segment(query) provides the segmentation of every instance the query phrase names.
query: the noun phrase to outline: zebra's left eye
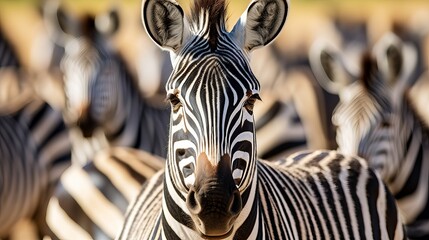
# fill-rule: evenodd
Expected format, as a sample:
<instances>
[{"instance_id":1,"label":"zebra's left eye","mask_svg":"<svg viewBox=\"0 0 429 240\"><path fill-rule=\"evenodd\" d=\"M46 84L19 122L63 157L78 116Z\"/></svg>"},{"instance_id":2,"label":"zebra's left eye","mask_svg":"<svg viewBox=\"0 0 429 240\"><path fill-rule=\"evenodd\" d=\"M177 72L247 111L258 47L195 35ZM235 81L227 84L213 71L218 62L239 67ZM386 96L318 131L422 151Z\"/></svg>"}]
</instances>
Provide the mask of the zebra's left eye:
<instances>
[{"instance_id":1,"label":"zebra's left eye","mask_svg":"<svg viewBox=\"0 0 429 240\"><path fill-rule=\"evenodd\" d=\"M244 102L243 108L244 107L251 115L253 112L254 105L256 101L257 100L261 100L261 99L259 95L260 94L255 94L251 96Z\"/></svg>"},{"instance_id":2,"label":"zebra's left eye","mask_svg":"<svg viewBox=\"0 0 429 240\"><path fill-rule=\"evenodd\" d=\"M182 106L182 104L180 100L177 96L173 94L169 94L167 98L168 101L170 101L172 108L173 112L177 112Z\"/></svg>"}]
</instances>

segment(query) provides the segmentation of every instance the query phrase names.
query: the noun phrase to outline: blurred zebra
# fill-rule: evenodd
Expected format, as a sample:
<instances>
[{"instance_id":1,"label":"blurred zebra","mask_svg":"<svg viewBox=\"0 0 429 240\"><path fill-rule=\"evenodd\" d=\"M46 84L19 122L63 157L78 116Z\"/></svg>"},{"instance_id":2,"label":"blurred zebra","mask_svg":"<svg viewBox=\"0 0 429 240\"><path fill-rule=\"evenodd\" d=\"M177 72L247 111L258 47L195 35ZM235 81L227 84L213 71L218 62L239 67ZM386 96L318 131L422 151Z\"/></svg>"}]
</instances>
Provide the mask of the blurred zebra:
<instances>
[{"instance_id":1,"label":"blurred zebra","mask_svg":"<svg viewBox=\"0 0 429 240\"><path fill-rule=\"evenodd\" d=\"M289 5L286 0L266 1L252 1L246 11L230 33L225 28L225 1L197 0L193 3L190 17L185 19L184 12L177 2L169 0L148 0L143 2L142 12L144 24L150 36L159 47L169 50L173 60L173 71L166 85L167 95L172 107L168 156L165 171L161 171L147 183L130 210L119 239L347 239L405 239L403 227L393 198L385 186L363 159L344 156L334 151L311 151L296 153L284 161L271 163L257 160L255 125L253 115L254 103L259 100L260 86L249 65L249 53L270 43L278 34L285 23Z\"/></svg>"},{"instance_id":2,"label":"blurred zebra","mask_svg":"<svg viewBox=\"0 0 429 240\"><path fill-rule=\"evenodd\" d=\"M339 90L340 102L336 109L332 120L337 127L337 140L340 150L347 154L356 154L369 160L369 165L379 173L395 197L407 228L407 234L410 239L428 239L429 235L429 130L428 126L423 124L420 117L416 113L408 91L416 80L417 53L414 47L406 42L402 42L396 35L389 33L384 36L374 47L372 52L362 56L361 73L358 77L349 73L343 62L341 53L328 47L321 47L319 51L321 60L320 65L325 72L328 80Z\"/></svg>"},{"instance_id":3,"label":"blurred zebra","mask_svg":"<svg viewBox=\"0 0 429 240\"><path fill-rule=\"evenodd\" d=\"M56 188L54 194L49 203L46 220L49 228L43 233L53 239L68 239L72 238L81 239L113 239L119 232L125 217L125 212L130 202L137 196L142 184L159 170L163 168L165 160L140 150L122 147L111 147L98 152L91 161L82 167L76 164L67 169L62 176L60 184Z\"/></svg>"},{"instance_id":4,"label":"blurred zebra","mask_svg":"<svg viewBox=\"0 0 429 240\"><path fill-rule=\"evenodd\" d=\"M143 97L137 81L129 72L123 59L115 52L109 38L119 29L119 16L115 9L104 15L100 15L95 18L88 16L82 20L81 30L73 34L66 31L66 27L59 28L57 34L61 34L64 41L65 52L60 64L63 74L63 81L65 96L65 103L64 116L70 126L76 126L78 129L76 138L73 142L75 156L80 155L78 162L85 163L90 159L95 152L107 146L123 146L137 148L165 157L167 140L169 112L167 105L161 104L156 105L149 102ZM59 23L54 26L65 26L67 22L61 22L62 19L73 18L62 11L62 15L67 17L55 19ZM84 139L92 138L91 146L85 145L80 145L83 136ZM81 154L85 149L89 149L86 154Z\"/></svg>"},{"instance_id":5,"label":"blurred zebra","mask_svg":"<svg viewBox=\"0 0 429 240\"><path fill-rule=\"evenodd\" d=\"M71 163L71 152L68 131L62 119L61 115L44 102L40 100L34 99L15 109L6 109L2 109L0 118L1 124L0 134L1 138L1 150L0 148L2 174L1 199L2 210L0 216L0 221L1 225L0 232L2 235L17 220L23 217L30 218L35 216L34 214L41 214L39 220L43 219L44 209L46 209L46 201L49 199L53 186L55 186L62 173Z\"/></svg>"}]
</instances>

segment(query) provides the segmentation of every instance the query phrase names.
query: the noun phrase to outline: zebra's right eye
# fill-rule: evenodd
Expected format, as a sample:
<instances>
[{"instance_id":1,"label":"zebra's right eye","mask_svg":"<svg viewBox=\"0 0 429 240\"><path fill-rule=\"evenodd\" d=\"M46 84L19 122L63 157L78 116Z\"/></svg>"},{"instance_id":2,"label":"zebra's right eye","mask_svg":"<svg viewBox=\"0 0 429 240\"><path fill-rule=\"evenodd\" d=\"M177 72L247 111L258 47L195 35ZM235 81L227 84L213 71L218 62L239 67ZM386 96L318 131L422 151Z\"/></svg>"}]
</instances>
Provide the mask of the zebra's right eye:
<instances>
[{"instance_id":1,"label":"zebra's right eye","mask_svg":"<svg viewBox=\"0 0 429 240\"><path fill-rule=\"evenodd\" d=\"M173 112L177 112L182 106L182 104L180 100L177 96L173 94L169 94L167 98L170 102L172 107Z\"/></svg>"},{"instance_id":2,"label":"zebra's right eye","mask_svg":"<svg viewBox=\"0 0 429 240\"><path fill-rule=\"evenodd\" d=\"M250 96L244 103L243 107L251 114L253 113L254 103L255 105L256 100L261 100L261 99L258 94L253 94L255 95Z\"/></svg>"}]
</instances>

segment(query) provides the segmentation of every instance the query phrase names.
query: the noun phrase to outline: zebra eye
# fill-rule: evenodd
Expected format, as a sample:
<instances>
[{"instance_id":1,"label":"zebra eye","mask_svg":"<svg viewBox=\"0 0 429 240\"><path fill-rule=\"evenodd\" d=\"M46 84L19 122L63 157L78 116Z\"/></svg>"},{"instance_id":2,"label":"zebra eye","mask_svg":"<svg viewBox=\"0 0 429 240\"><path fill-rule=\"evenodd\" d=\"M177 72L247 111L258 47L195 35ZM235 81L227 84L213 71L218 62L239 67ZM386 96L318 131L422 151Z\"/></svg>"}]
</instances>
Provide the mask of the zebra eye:
<instances>
[{"instance_id":1,"label":"zebra eye","mask_svg":"<svg viewBox=\"0 0 429 240\"><path fill-rule=\"evenodd\" d=\"M169 94L167 98L168 101L170 101L172 108L173 112L177 112L182 106L182 104L180 100L177 96L173 94Z\"/></svg>"},{"instance_id":2,"label":"zebra eye","mask_svg":"<svg viewBox=\"0 0 429 240\"><path fill-rule=\"evenodd\" d=\"M255 105L256 100L261 100L258 94L253 94L255 95L250 96L244 103L243 107L251 114L253 113L254 103Z\"/></svg>"},{"instance_id":3,"label":"zebra eye","mask_svg":"<svg viewBox=\"0 0 429 240\"><path fill-rule=\"evenodd\" d=\"M381 127L386 128L390 127L390 123L387 121L382 121L380 124Z\"/></svg>"}]
</instances>

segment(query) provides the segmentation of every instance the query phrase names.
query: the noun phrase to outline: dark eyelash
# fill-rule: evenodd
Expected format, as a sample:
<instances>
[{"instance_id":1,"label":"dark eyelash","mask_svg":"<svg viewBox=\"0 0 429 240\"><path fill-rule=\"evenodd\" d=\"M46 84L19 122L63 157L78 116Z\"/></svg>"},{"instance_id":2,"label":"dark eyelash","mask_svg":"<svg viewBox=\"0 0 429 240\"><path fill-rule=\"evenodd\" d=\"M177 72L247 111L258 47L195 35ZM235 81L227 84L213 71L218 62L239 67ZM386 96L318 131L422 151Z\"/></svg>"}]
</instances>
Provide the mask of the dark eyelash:
<instances>
[{"instance_id":1,"label":"dark eyelash","mask_svg":"<svg viewBox=\"0 0 429 240\"><path fill-rule=\"evenodd\" d=\"M252 114L253 112L254 105L256 101L257 100L261 100L260 96L258 95L260 94L255 94L251 96L245 101L245 102L243 106Z\"/></svg>"},{"instance_id":2,"label":"dark eyelash","mask_svg":"<svg viewBox=\"0 0 429 240\"><path fill-rule=\"evenodd\" d=\"M181 106L182 108L182 104L179 98L174 94L170 94L168 95L166 100L170 102L172 107L173 111L176 112L180 109Z\"/></svg>"}]
</instances>

